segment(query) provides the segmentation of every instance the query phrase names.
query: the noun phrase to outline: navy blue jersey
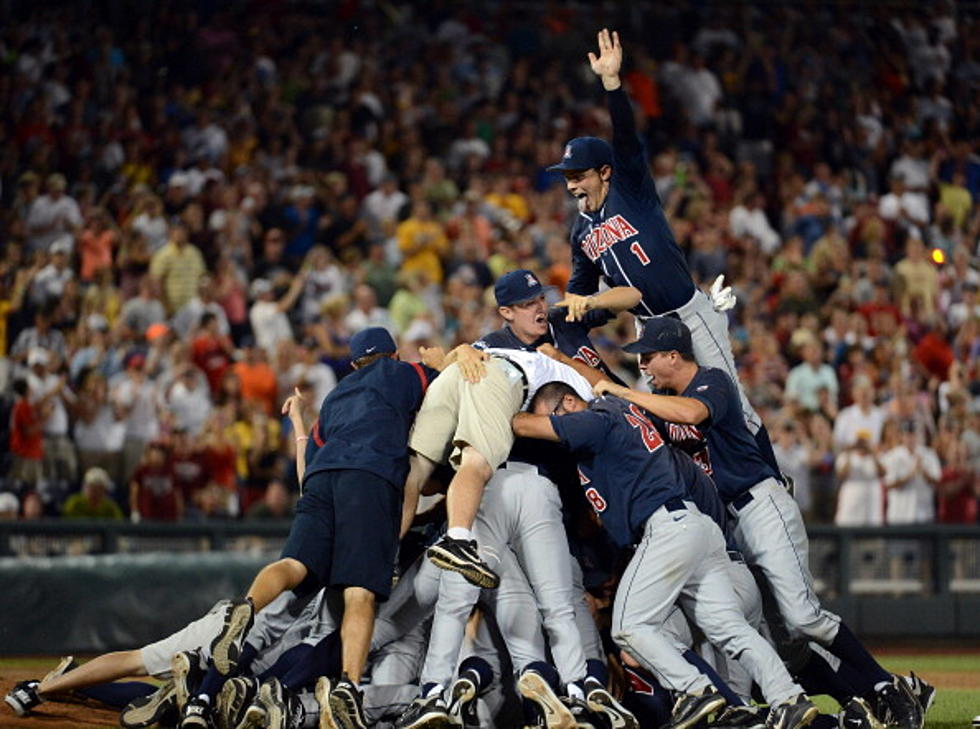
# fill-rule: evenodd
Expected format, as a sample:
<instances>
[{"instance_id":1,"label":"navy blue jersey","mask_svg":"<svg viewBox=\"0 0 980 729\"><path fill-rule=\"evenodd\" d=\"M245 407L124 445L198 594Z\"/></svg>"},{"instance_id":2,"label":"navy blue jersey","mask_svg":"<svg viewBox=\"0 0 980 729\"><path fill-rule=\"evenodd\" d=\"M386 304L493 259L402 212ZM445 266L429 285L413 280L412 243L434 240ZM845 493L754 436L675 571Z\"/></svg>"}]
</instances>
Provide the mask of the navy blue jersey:
<instances>
[{"instance_id":1,"label":"navy blue jersey","mask_svg":"<svg viewBox=\"0 0 980 729\"><path fill-rule=\"evenodd\" d=\"M718 368L700 367L681 396L694 398L703 403L709 412L708 418L697 426L666 422L662 430L667 433L670 442L688 452L697 464L714 480L722 500L727 503L764 479L778 476L762 456L756 443L745 422L737 388L729 376ZM658 394L676 394L671 391Z\"/></svg>"},{"instance_id":2,"label":"navy blue jersey","mask_svg":"<svg viewBox=\"0 0 980 729\"><path fill-rule=\"evenodd\" d=\"M324 400L312 435L314 442L323 442L307 465L304 480L314 473L326 470L353 469L371 472L402 488L408 473L408 435L428 385L438 372L423 365L381 358L343 378Z\"/></svg>"},{"instance_id":3,"label":"navy blue jersey","mask_svg":"<svg viewBox=\"0 0 980 729\"><path fill-rule=\"evenodd\" d=\"M608 194L600 210L594 213L579 212L571 231L573 270L567 291L586 296L597 291L600 276L611 286L633 286L642 293L642 301L632 311L639 316L651 316L675 310L690 300L696 291L683 252L678 246L665 215L640 141L636 132L632 108L624 89L607 92L613 128L613 171Z\"/></svg>"},{"instance_id":4,"label":"navy blue jersey","mask_svg":"<svg viewBox=\"0 0 980 729\"><path fill-rule=\"evenodd\" d=\"M562 443L578 460L579 476L587 498L601 518L604 527L618 545L625 546L637 543L641 538L646 522L653 512L671 498L687 498L686 485L694 480L696 467L691 460L665 443L657 429L640 408L616 397L605 396L590 402L587 410L551 417L551 422Z\"/></svg>"}]
</instances>

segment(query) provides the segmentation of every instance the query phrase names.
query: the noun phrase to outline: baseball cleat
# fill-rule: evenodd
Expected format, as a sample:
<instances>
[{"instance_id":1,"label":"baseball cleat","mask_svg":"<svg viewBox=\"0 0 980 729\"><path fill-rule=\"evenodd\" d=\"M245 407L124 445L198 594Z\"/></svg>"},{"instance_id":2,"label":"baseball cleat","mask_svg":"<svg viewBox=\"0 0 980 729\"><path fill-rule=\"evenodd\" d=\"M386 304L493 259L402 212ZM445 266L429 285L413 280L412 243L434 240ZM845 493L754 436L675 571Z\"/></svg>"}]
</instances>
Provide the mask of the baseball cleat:
<instances>
[{"instance_id":1,"label":"baseball cleat","mask_svg":"<svg viewBox=\"0 0 980 729\"><path fill-rule=\"evenodd\" d=\"M681 694L676 700L672 711L669 729L687 729L726 705L726 701L714 687L710 685L697 694Z\"/></svg>"},{"instance_id":2,"label":"baseball cleat","mask_svg":"<svg viewBox=\"0 0 980 729\"><path fill-rule=\"evenodd\" d=\"M764 729L768 711L756 706L741 705L743 706L728 706L716 718L711 726L727 729Z\"/></svg>"},{"instance_id":3,"label":"baseball cleat","mask_svg":"<svg viewBox=\"0 0 980 729\"><path fill-rule=\"evenodd\" d=\"M399 718L395 725L396 729L448 729L454 726L440 693L436 692L430 696L416 698Z\"/></svg>"},{"instance_id":4,"label":"baseball cleat","mask_svg":"<svg viewBox=\"0 0 980 729\"><path fill-rule=\"evenodd\" d=\"M639 729L639 723L635 716L619 702L597 681L593 679L587 679L585 684L586 694L586 704L592 712L605 717L611 729Z\"/></svg>"},{"instance_id":5,"label":"baseball cleat","mask_svg":"<svg viewBox=\"0 0 980 729\"><path fill-rule=\"evenodd\" d=\"M182 651L174 654L171 659L171 672L174 685L178 712L182 712L200 683L202 677L199 662L199 654L195 651Z\"/></svg>"},{"instance_id":6,"label":"baseball cleat","mask_svg":"<svg viewBox=\"0 0 980 729\"><path fill-rule=\"evenodd\" d=\"M139 697L128 704L122 711L120 715L120 725L125 729L145 729L152 726L161 725L173 726L176 722L180 715L177 705L174 681L169 680L159 686L155 692L147 696Z\"/></svg>"},{"instance_id":7,"label":"baseball cleat","mask_svg":"<svg viewBox=\"0 0 980 729\"><path fill-rule=\"evenodd\" d=\"M476 700L480 680L475 671L467 670L454 681L449 690L449 703L447 709L450 721L453 726L463 727L467 729L479 727L479 721L476 709Z\"/></svg>"},{"instance_id":8,"label":"baseball cleat","mask_svg":"<svg viewBox=\"0 0 980 729\"><path fill-rule=\"evenodd\" d=\"M571 710L559 699L546 679L539 672L532 670L525 670L518 680L518 688L521 695L525 698L535 703L542 711L547 729L575 729L577 722Z\"/></svg>"},{"instance_id":9,"label":"baseball cleat","mask_svg":"<svg viewBox=\"0 0 980 729\"><path fill-rule=\"evenodd\" d=\"M923 711L918 699L914 695L905 680L897 676L892 676L891 682L880 690L877 694L879 709L878 717L881 722L889 726L895 726L899 729L921 729L923 721Z\"/></svg>"},{"instance_id":10,"label":"baseball cleat","mask_svg":"<svg viewBox=\"0 0 980 729\"><path fill-rule=\"evenodd\" d=\"M239 601L232 601L226 610L222 629L212 642L210 648L214 664L219 673L227 676L236 668L245 638L254 621L254 606L249 598Z\"/></svg>"},{"instance_id":11,"label":"baseball cleat","mask_svg":"<svg viewBox=\"0 0 980 729\"><path fill-rule=\"evenodd\" d=\"M5 701L17 715L22 717L28 715L30 711L43 702L37 690L40 682L36 680L29 680L17 683L14 687L5 697Z\"/></svg>"},{"instance_id":12,"label":"baseball cleat","mask_svg":"<svg viewBox=\"0 0 980 729\"><path fill-rule=\"evenodd\" d=\"M867 702L863 698L854 697L845 704L838 716L838 729L885 729L885 725L880 722Z\"/></svg>"},{"instance_id":13,"label":"baseball cleat","mask_svg":"<svg viewBox=\"0 0 980 729\"><path fill-rule=\"evenodd\" d=\"M251 704L247 707L239 724L236 729L264 729L268 723L268 717L265 705L260 699L261 689L260 693L256 695Z\"/></svg>"},{"instance_id":14,"label":"baseball cleat","mask_svg":"<svg viewBox=\"0 0 980 729\"><path fill-rule=\"evenodd\" d=\"M492 589L497 587L500 581L499 576L481 560L477 551L477 546L474 540L458 540L445 536L436 543L429 547L426 553L428 558L439 568L457 572L473 585L483 588Z\"/></svg>"},{"instance_id":15,"label":"baseball cleat","mask_svg":"<svg viewBox=\"0 0 980 729\"><path fill-rule=\"evenodd\" d=\"M922 708L923 717L931 707L936 697L936 688L910 671L909 677L903 677L913 695L915 696Z\"/></svg>"},{"instance_id":16,"label":"baseball cleat","mask_svg":"<svg viewBox=\"0 0 980 729\"><path fill-rule=\"evenodd\" d=\"M330 679L326 677L320 677L317 681L315 688L315 697L319 705L320 711L318 729L340 729L339 725L336 720L330 707L330 694L332 690L332 683Z\"/></svg>"},{"instance_id":17,"label":"baseball cleat","mask_svg":"<svg viewBox=\"0 0 980 729\"><path fill-rule=\"evenodd\" d=\"M366 729L367 726L362 707L363 695L344 673L339 681L335 683L330 693L329 700L330 708L339 729Z\"/></svg>"},{"instance_id":18,"label":"baseball cleat","mask_svg":"<svg viewBox=\"0 0 980 729\"><path fill-rule=\"evenodd\" d=\"M767 729L801 729L807 726L817 717L819 710L808 698L805 694L800 694L795 700L782 703L770 709L769 716L766 722Z\"/></svg>"},{"instance_id":19,"label":"baseball cleat","mask_svg":"<svg viewBox=\"0 0 980 729\"><path fill-rule=\"evenodd\" d=\"M263 683L259 691L258 700L264 709L265 715L265 723L260 725L266 729L289 729L293 722L293 717L302 718L302 708L299 704L299 699L286 689L277 678L271 678Z\"/></svg>"},{"instance_id":20,"label":"baseball cleat","mask_svg":"<svg viewBox=\"0 0 980 729\"><path fill-rule=\"evenodd\" d=\"M252 677L235 677L225 682L217 698L216 709L219 729L240 729L246 711L256 698L259 690L259 680Z\"/></svg>"},{"instance_id":21,"label":"baseball cleat","mask_svg":"<svg viewBox=\"0 0 980 729\"><path fill-rule=\"evenodd\" d=\"M213 711L209 703L203 699L198 697L192 697L188 701L181 713L178 725L178 729L216 729L213 716Z\"/></svg>"}]
</instances>

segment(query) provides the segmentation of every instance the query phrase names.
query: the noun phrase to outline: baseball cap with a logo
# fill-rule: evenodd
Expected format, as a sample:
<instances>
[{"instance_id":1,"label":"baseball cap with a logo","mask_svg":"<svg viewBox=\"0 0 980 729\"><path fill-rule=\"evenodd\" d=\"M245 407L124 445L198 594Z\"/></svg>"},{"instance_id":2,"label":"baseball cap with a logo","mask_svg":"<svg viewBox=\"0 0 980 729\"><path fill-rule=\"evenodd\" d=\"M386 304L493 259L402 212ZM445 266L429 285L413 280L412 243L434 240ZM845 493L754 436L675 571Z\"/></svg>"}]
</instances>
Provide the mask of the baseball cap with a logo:
<instances>
[{"instance_id":1,"label":"baseball cap with a logo","mask_svg":"<svg viewBox=\"0 0 980 729\"><path fill-rule=\"evenodd\" d=\"M494 292L498 306L511 306L537 298L546 291L534 273L526 269L517 269L501 276L495 283Z\"/></svg>"},{"instance_id":2,"label":"baseball cap with a logo","mask_svg":"<svg viewBox=\"0 0 980 729\"><path fill-rule=\"evenodd\" d=\"M559 163L548 167L548 171L583 170L600 167L604 165L612 165L612 150L608 142L600 138L594 137L579 137L571 140L566 144L562 159Z\"/></svg>"},{"instance_id":3,"label":"baseball cap with a logo","mask_svg":"<svg viewBox=\"0 0 980 729\"><path fill-rule=\"evenodd\" d=\"M655 317L646 321L643 332L639 339L622 347L624 351L634 354L677 351L681 354L693 354L693 350L690 329L679 320L671 317Z\"/></svg>"},{"instance_id":4,"label":"baseball cap with a logo","mask_svg":"<svg viewBox=\"0 0 980 729\"><path fill-rule=\"evenodd\" d=\"M350 355L352 360L357 360L363 357L379 353L390 354L397 351L397 347L390 333L382 327L371 327L358 332L350 340Z\"/></svg>"}]
</instances>

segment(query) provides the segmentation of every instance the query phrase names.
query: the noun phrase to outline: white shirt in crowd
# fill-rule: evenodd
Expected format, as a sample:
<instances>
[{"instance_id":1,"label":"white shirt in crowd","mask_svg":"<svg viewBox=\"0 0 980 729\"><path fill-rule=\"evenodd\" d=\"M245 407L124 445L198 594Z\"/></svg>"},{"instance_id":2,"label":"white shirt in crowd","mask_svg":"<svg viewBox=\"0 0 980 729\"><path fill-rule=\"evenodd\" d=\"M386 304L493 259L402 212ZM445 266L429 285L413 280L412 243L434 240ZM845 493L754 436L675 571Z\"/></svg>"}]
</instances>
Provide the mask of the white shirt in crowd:
<instances>
[{"instance_id":1,"label":"white shirt in crowd","mask_svg":"<svg viewBox=\"0 0 980 729\"><path fill-rule=\"evenodd\" d=\"M780 245L780 236L771 226L764 211L760 208L750 209L742 205L738 205L731 210L729 218L729 225L731 233L737 237L751 237L758 242L762 251L767 255L771 255L777 251Z\"/></svg>"},{"instance_id":2,"label":"white shirt in crowd","mask_svg":"<svg viewBox=\"0 0 980 729\"><path fill-rule=\"evenodd\" d=\"M866 412L861 409L859 405L855 403L840 410L834 423L833 434L833 442L835 449L839 451L855 444L858 431L865 430L870 434L870 442L872 446L877 446L886 417L886 413L879 407L873 406Z\"/></svg>"},{"instance_id":3,"label":"white shirt in crowd","mask_svg":"<svg viewBox=\"0 0 980 729\"><path fill-rule=\"evenodd\" d=\"M878 474L875 455L871 453L861 453L851 448L837 455L835 463L836 470L839 475L847 466L847 474L840 484L834 523L839 526L881 526L884 522L883 504L884 498L881 480Z\"/></svg>"},{"instance_id":4,"label":"white shirt in crowd","mask_svg":"<svg viewBox=\"0 0 980 729\"><path fill-rule=\"evenodd\" d=\"M180 378L170 387L167 399L167 407L174 417L176 426L185 430L193 436L199 435L212 411L212 403L207 382L203 375L196 378L192 386L188 385L184 378Z\"/></svg>"},{"instance_id":5,"label":"white shirt in crowd","mask_svg":"<svg viewBox=\"0 0 980 729\"><path fill-rule=\"evenodd\" d=\"M141 234L147 243L150 252L154 253L161 249L167 243L168 235L168 226L166 220L163 216L152 217L144 212L136 216L133 221L132 228Z\"/></svg>"},{"instance_id":6,"label":"white shirt in crowd","mask_svg":"<svg viewBox=\"0 0 980 729\"><path fill-rule=\"evenodd\" d=\"M73 439L80 452L96 452L117 453L122 451L126 430L125 421L117 419L113 409L110 405L106 404L99 409L91 422L86 422L81 419L76 420L73 431Z\"/></svg>"},{"instance_id":7,"label":"white shirt in crowd","mask_svg":"<svg viewBox=\"0 0 980 729\"><path fill-rule=\"evenodd\" d=\"M118 381L114 382L111 388L111 401L128 410L128 415L125 420L125 438L129 440L150 442L159 436L159 423L157 415L157 387L150 379L139 383L124 373L120 375Z\"/></svg>"},{"instance_id":8,"label":"white shirt in crowd","mask_svg":"<svg viewBox=\"0 0 980 729\"><path fill-rule=\"evenodd\" d=\"M302 381L309 383L313 389L313 397L311 405L318 413L324 399L337 384L336 376L332 368L321 362L310 365L300 362L292 365L287 373L286 382L288 391L292 393L292 388Z\"/></svg>"},{"instance_id":9,"label":"white shirt in crowd","mask_svg":"<svg viewBox=\"0 0 980 729\"><path fill-rule=\"evenodd\" d=\"M67 410L61 395L50 399L52 407L51 412L43 424L43 432L45 436L67 436L69 423ZM39 376L32 369L27 376L32 401L37 402L59 387L61 378L57 375L50 373ZM62 392L66 395L71 391L66 389Z\"/></svg>"},{"instance_id":10,"label":"white shirt in crowd","mask_svg":"<svg viewBox=\"0 0 980 729\"><path fill-rule=\"evenodd\" d=\"M79 207L76 201L68 195L62 195L56 200L45 194L35 199L28 213L26 223L28 251L32 252L41 250L47 251L54 240L80 226L83 222Z\"/></svg>"},{"instance_id":11,"label":"white shirt in crowd","mask_svg":"<svg viewBox=\"0 0 980 729\"><path fill-rule=\"evenodd\" d=\"M280 341L293 341L293 332L288 318L284 312L280 311L276 301L266 301L258 300L251 306L249 313L249 318L255 340L256 345L266 351L271 358L275 355Z\"/></svg>"},{"instance_id":12,"label":"white shirt in crowd","mask_svg":"<svg viewBox=\"0 0 980 729\"><path fill-rule=\"evenodd\" d=\"M887 510L886 519L888 524L931 523L935 518L934 490L928 479L937 480L941 477L941 467L937 454L930 447L919 445L911 452L906 445L902 444L884 453L881 457L886 470L884 479L886 486L891 486L904 480L910 479L901 486L889 488L887 492ZM922 466L917 469L916 465L917 459Z\"/></svg>"}]
</instances>

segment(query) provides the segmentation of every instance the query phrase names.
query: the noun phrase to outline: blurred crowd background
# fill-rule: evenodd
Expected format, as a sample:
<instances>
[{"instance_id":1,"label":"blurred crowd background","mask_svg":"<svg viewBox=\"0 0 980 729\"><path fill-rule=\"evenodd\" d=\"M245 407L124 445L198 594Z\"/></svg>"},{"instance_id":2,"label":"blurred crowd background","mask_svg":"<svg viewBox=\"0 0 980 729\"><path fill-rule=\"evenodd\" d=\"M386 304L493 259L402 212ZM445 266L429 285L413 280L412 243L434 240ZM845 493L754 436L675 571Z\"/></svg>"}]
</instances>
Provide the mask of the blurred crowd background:
<instances>
[{"instance_id":1,"label":"blurred crowd background","mask_svg":"<svg viewBox=\"0 0 980 729\"><path fill-rule=\"evenodd\" d=\"M533 268L560 293L570 274L568 223L575 210L559 176L546 172L571 136L611 134L603 94L585 59L601 26L618 29L624 42L628 86L659 192L696 281L706 286L721 272L739 295L730 330L742 380L768 425L780 460L811 523L976 522L980 480L980 206L980 26L952 2L839 4L479 2L123 2L33 3L5 0L0 37L0 236L0 514L9 518L73 517L157 520L288 517L297 491L291 432L278 407L299 387L311 423L325 394L349 371L347 341L363 326L386 325L398 338L403 359L418 359L418 347L472 341L499 325L492 294L493 279L513 267ZM636 364L618 349L635 331L628 314L594 334L601 354L629 384L637 380ZM860 508L838 509L838 494L848 491Z\"/></svg>"}]
</instances>

